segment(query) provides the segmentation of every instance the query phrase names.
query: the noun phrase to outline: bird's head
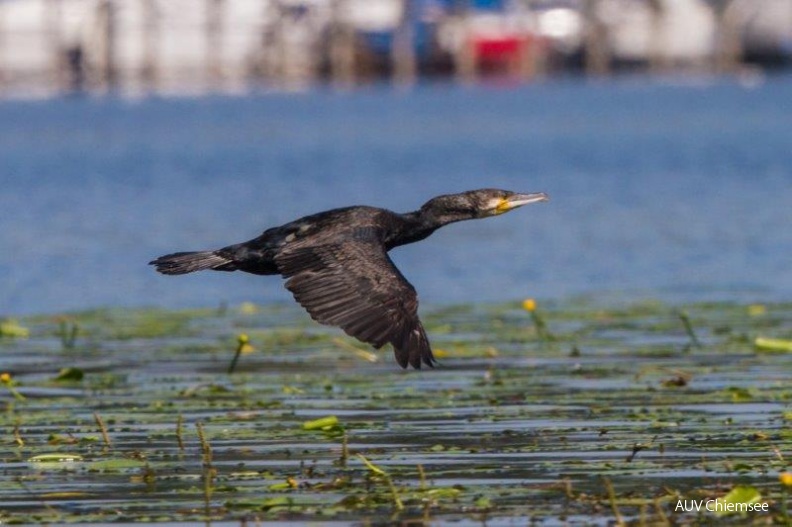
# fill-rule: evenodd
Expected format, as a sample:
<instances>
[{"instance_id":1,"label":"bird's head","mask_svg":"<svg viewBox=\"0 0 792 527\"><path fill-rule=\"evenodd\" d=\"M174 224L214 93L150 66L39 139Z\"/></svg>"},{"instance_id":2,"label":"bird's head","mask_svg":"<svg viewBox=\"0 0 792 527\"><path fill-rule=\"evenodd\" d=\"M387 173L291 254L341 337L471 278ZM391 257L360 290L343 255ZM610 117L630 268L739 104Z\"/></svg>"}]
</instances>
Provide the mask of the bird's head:
<instances>
[{"instance_id":1,"label":"bird's head","mask_svg":"<svg viewBox=\"0 0 792 527\"><path fill-rule=\"evenodd\" d=\"M432 216L443 223L499 215L527 204L549 200L548 194L542 193L519 193L497 189L481 189L461 193L439 196L429 201L421 207L421 212Z\"/></svg>"}]
</instances>

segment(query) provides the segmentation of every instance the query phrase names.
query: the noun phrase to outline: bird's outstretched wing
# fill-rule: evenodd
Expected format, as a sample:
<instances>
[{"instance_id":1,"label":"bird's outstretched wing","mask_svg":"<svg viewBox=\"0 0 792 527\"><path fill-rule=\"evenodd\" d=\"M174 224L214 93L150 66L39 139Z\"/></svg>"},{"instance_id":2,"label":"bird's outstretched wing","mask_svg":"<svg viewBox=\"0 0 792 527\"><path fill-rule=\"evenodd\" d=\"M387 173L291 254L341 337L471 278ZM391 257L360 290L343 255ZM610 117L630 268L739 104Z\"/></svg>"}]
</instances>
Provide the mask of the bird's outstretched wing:
<instances>
[{"instance_id":1,"label":"bird's outstretched wing","mask_svg":"<svg viewBox=\"0 0 792 527\"><path fill-rule=\"evenodd\" d=\"M281 274L287 279L285 286L317 322L341 327L347 334L378 348L389 342L393 345L397 362L404 368L409 364L418 369L424 364L432 367L435 362L425 331L417 314L418 301L415 290L394 265L382 244L373 236L358 236L340 242L328 241L319 245L294 243L283 249L275 258Z\"/></svg>"}]
</instances>

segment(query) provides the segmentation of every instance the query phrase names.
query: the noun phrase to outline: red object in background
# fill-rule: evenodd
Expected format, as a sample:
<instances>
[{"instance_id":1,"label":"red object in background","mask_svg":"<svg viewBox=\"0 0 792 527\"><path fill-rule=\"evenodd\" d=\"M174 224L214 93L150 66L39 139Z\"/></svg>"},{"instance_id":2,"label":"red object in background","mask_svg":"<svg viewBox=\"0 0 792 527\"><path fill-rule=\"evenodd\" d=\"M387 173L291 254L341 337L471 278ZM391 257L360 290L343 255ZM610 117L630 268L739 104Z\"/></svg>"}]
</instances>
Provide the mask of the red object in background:
<instances>
[{"instance_id":1,"label":"red object in background","mask_svg":"<svg viewBox=\"0 0 792 527\"><path fill-rule=\"evenodd\" d=\"M526 64L531 64L530 55L541 52L543 43L541 38L530 35L517 35L513 34L498 36L474 36L471 42L474 60L480 72L486 74L528 76L532 75L531 70L525 70Z\"/></svg>"},{"instance_id":2,"label":"red object in background","mask_svg":"<svg viewBox=\"0 0 792 527\"><path fill-rule=\"evenodd\" d=\"M481 61L488 61L499 62L504 61L519 60L523 44L526 39L515 36L506 36L502 37L482 37L473 39L475 57Z\"/></svg>"}]
</instances>

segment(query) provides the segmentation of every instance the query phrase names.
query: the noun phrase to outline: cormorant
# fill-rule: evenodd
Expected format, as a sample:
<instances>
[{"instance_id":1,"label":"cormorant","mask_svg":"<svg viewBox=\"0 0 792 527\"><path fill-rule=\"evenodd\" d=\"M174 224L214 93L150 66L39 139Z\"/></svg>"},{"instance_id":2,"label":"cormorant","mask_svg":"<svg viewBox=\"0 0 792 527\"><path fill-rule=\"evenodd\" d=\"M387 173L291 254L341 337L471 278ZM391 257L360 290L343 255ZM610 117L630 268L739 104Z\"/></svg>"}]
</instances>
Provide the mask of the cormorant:
<instances>
[{"instance_id":1,"label":"cormorant","mask_svg":"<svg viewBox=\"0 0 792 527\"><path fill-rule=\"evenodd\" d=\"M435 362L427 336L417 313L418 302L415 289L393 264L387 253L395 247L422 240L444 225L458 221L495 216L524 205L549 199L545 193L518 193L496 189L482 189L432 198L417 211L400 214L384 209L362 206L339 208L307 216L278 227L271 228L252 240L211 251L174 253L162 256L150 262L158 272L168 275L178 275L202 270L239 271L262 275L281 275L287 279L285 286L316 322L340 327L348 334L379 349L386 343L392 343L398 364L405 369L408 364L419 370L422 362L431 367Z\"/></svg>"}]
</instances>

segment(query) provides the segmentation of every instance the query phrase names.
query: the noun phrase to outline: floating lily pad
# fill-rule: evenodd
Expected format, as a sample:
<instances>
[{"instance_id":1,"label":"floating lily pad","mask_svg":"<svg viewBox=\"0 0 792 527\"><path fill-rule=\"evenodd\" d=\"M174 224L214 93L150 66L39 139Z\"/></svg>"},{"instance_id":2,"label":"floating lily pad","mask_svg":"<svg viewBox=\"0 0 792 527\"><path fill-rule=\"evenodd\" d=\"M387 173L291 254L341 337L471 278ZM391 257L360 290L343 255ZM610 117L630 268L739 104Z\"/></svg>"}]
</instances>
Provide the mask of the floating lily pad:
<instances>
[{"instance_id":1,"label":"floating lily pad","mask_svg":"<svg viewBox=\"0 0 792 527\"><path fill-rule=\"evenodd\" d=\"M42 454L31 457L26 461L33 463L62 463L79 462L83 461L83 457L79 454L61 453L50 453L48 454Z\"/></svg>"}]
</instances>

